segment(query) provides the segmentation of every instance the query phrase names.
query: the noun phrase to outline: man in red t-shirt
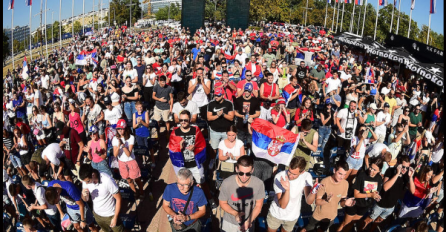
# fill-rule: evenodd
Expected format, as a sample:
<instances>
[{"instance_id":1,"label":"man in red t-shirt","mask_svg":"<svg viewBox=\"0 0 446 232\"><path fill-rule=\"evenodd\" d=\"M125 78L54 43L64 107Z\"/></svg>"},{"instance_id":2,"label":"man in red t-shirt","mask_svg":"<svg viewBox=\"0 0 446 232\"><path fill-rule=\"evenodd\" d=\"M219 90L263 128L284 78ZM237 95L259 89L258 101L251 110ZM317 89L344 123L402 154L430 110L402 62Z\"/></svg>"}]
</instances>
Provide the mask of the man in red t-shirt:
<instances>
[{"instance_id":1,"label":"man in red t-shirt","mask_svg":"<svg viewBox=\"0 0 446 232\"><path fill-rule=\"evenodd\" d=\"M238 82L237 85L237 89L236 96L239 97L244 93L244 87L246 84L247 83L251 83L253 86L253 90L251 94L253 96L258 97L258 93L259 89L257 82L252 81L252 73L250 70L246 70L245 73L245 79Z\"/></svg>"},{"instance_id":2,"label":"man in red t-shirt","mask_svg":"<svg viewBox=\"0 0 446 232\"><path fill-rule=\"evenodd\" d=\"M232 102L235 95L237 89L236 85L233 81L229 81L229 73L225 70L224 72L223 70L221 81L217 82L214 87L214 89L221 88L225 89L224 90L224 99L226 99Z\"/></svg>"}]
</instances>

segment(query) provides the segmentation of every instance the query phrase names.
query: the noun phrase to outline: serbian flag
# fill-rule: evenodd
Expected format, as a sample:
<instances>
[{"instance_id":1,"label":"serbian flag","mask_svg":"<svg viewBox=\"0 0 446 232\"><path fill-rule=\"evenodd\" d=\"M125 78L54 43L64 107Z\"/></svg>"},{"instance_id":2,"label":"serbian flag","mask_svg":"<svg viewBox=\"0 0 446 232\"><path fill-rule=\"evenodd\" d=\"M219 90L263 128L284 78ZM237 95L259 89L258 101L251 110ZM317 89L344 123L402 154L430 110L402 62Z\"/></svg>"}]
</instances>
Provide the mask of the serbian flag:
<instances>
[{"instance_id":1,"label":"serbian flag","mask_svg":"<svg viewBox=\"0 0 446 232\"><path fill-rule=\"evenodd\" d=\"M351 3L351 0L345 0L345 3Z\"/></svg>"},{"instance_id":2,"label":"serbian flag","mask_svg":"<svg viewBox=\"0 0 446 232\"><path fill-rule=\"evenodd\" d=\"M241 78L240 76L241 80L244 80L246 78L245 74L247 69L245 68L247 67L243 68ZM262 77L263 79L263 72L261 71L258 76L260 80Z\"/></svg>"},{"instance_id":3,"label":"serbian flag","mask_svg":"<svg viewBox=\"0 0 446 232\"><path fill-rule=\"evenodd\" d=\"M14 8L14 3L15 1L14 0L10 0L9 3L8 10L10 10Z\"/></svg>"},{"instance_id":4,"label":"serbian flag","mask_svg":"<svg viewBox=\"0 0 446 232\"><path fill-rule=\"evenodd\" d=\"M79 54L76 58L75 65L87 65L87 59L86 55L81 53L82 54Z\"/></svg>"},{"instance_id":5,"label":"serbian flag","mask_svg":"<svg viewBox=\"0 0 446 232\"><path fill-rule=\"evenodd\" d=\"M331 0L327 0L327 3L330 4L331 2Z\"/></svg>"},{"instance_id":6,"label":"serbian flag","mask_svg":"<svg viewBox=\"0 0 446 232\"><path fill-rule=\"evenodd\" d=\"M422 209L426 208L430 201L428 198L426 199L427 194L429 191L430 187L429 185L426 187L421 183L417 177L415 177L414 180L415 189L415 193L413 194L409 191L407 191L404 197L403 201L406 206L411 207L421 207Z\"/></svg>"},{"instance_id":7,"label":"serbian flag","mask_svg":"<svg viewBox=\"0 0 446 232\"><path fill-rule=\"evenodd\" d=\"M387 0L379 0L379 5L382 6L387 6Z\"/></svg>"},{"instance_id":8,"label":"serbian flag","mask_svg":"<svg viewBox=\"0 0 446 232\"><path fill-rule=\"evenodd\" d=\"M180 144L183 140L183 138L175 134L177 127L172 130L169 142L169 154L172 164L177 167L184 167L184 157L181 149L180 148ZM196 126L194 126L195 130L195 143L194 156L198 168L201 168L201 165L205 162L206 158L206 142L202 134L200 129Z\"/></svg>"},{"instance_id":9,"label":"serbian flag","mask_svg":"<svg viewBox=\"0 0 446 232\"><path fill-rule=\"evenodd\" d=\"M415 0L412 0L411 3L411 10L413 10L415 6Z\"/></svg>"},{"instance_id":10,"label":"serbian flag","mask_svg":"<svg viewBox=\"0 0 446 232\"><path fill-rule=\"evenodd\" d=\"M430 9L429 13L431 14L435 14L436 12L436 0L429 0L430 2Z\"/></svg>"},{"instance_id":11,"label":"serbian flag","mask_svg":"<svg viewBox=\"0 0 446 232\"><path fill-rule=\"evenodd\" d=\"M70 227L71 223L71 222L70 218L68 214L65 214L61 222L61 227L63 230L64 231L65 231Z\"/></svg>"},{"instance_id":12,"label":"serbian flag","mask_svg":"<svg viewBox=\"0 0 446 232\"><path fill-rule=\"evenodd\" d=\"M27 59L25 55L23 62L22 77L23 79L27 79L28 77L28 72Z\"/></svg>"},{"instance_id":13,"label":"serbian flag","mask_svg":"<svg viewBox=\"0 0 446 232\"><path fill-rule=\"evenodd\" d=\"M299 135L295 134L290 131L277 126L265 120L256 117L251 125L253 134L252 135L252 149L256 157L266 159L274 163L279 164L283 164L288 166L292 158L298 144L299 139Z\"/></svg>"},{"instance_id":14,"label":"serbian flag","mask_svg":"<svg viewBox=\"0 0 446 232\"><path fill-rule=\"evenodd\" d=\"M374 83L374 77L375 75L373 70L371 69L373 68L368 68L368 70L366 70L365 82L368 83Z\"/></svg>"},{"instance_id":15,"label":"serbian flag","mask_svg":"<svg viewBox=\"0 0 446 232\"><path fill-rule=\"evenodd\" d=\"M32 4L32 0L25 0L27 6L31 6Z\"/></svg>"},{"instance_id":16,"label":"serbian flag","mask_svg":"<svg viewBox=\"0 0 446 232\"><path fill-rule=\"evenodd\" d=\"M363 5L363 0L355 0L355 4L358 5Z\"/></svg>"},{"instance_id":17,"label":"serbian flag","mask_svg":"<svg viewBox=\"0 0 446 232\"><path fill-rule=\"evenodd\" d=\"M302 102L302 91L301 93L300 89L295 89L290 83L283 88L282 95L282 97L284 97L286 102L286 106L288 106L289 100L293 94L294 94L298 91L300 91L300 94L298 96L299 102Z\"/></svg>"}]
</instances>

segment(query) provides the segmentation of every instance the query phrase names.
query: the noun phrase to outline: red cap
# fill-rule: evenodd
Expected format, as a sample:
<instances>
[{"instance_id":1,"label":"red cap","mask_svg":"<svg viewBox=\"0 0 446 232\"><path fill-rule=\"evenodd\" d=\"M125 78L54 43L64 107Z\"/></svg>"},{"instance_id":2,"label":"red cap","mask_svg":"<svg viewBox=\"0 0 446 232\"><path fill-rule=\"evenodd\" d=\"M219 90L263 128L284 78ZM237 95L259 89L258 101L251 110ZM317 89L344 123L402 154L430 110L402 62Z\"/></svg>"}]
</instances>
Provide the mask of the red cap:
<instances>
[{"instance_id":1,"label":"red cap","mask_svg":"<svg viewBox=\"0 0 446 232\"><path fill-rule=\"evenodd\" d=\"M116 129L125 129L126 127L126 123L125 119L121 119L117 122Z\"/></svg>"},{"instance_id":2,"label":"red cap","mask_svg":"<svg viewBox=\"0 0 446 232\"><path fill-rule=\"evenodd\" d=\"M216 88L214 92L214 95L217 96L222 96L223 94L223 88Z\"/></svg>"},{"instance_id":3,"label":"red cap","mask_svg":"<svg viewBox=\"0 0 446 232\"><path fill-rule=\"evenodd\" d=\"M286 102L284 98L282 97L281 97L277 100L276 104L286 104Z\"/></svg>"}]
</instances>

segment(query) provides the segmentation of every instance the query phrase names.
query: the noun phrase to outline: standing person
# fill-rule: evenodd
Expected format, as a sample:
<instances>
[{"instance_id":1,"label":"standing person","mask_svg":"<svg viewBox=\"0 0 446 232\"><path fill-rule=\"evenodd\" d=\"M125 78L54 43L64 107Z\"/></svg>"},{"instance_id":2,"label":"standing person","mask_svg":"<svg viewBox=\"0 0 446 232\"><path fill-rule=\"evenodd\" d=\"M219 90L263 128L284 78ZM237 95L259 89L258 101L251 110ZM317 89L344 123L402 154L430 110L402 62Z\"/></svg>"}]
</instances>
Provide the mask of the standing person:
<instances>
[{"instance_id":1,"label":"standing person","mask_svg":"<svg viewBox=\"0 0 446 232\"><path fill-rule=\"evenodd\" d=\"M321 64L317 64L317 68L313 68L310 73L309 75L312 80L316 81L318 89L318 91L321 87L322 83L325 79L325 71L322 69L323 65Z\"/></svg>"},{"instance_id":2,"label":"standing person","mask_svg":"<svg viewBox=\"0 0 446 232\"><path fill-rule=\"evenodd\" d=\"M104 98L104 104L106 108L105 108L103 112L104 114L104 118L106 126L116 126L117 123L120 118L121 120L122 115L122 111L120 107L113 107L112 101L111 100L108 96Z\"/></svg>"},{"instance_id":3,"label":"standing person","mask_svg":"<svg viewBox=\"0 0 446 232\"><path fill-rule=\"evenodd\" d=\"M286 103L285 99L282 97L277 100L275 105L271 110L272 123L279 127L285 128L285 130L288 126L290 122L290 112L285 108Z\"/></svg>"},{"instance_id":4,"label":"standing person","mask_svg":"<svg viewBox=\"0 0 446 232\"><path fill-rule=\"evenodd\" d=\"M172 112L173 104L173 88L166 84L166 76L160 76L158 84L154 87L152 97L155 101L155 105L153 119L159 123L162 119L166 125L166 138L170 137L169 136L170 130L170 121L169 116Z\"/></svg>"},{"instance_id":5,"label":"standing person","mask_svg":"<svg viewBox=\"0 0 446 232\"><path fill-rule=\"evenodd\" d=\"M278 85L276 83L272 83L274 79L273 74L269 73L266 76L267 81L261 84L260 89L261 111L260 119L261 118L265 120L272 120L271 113L271 107L275 106L275 101L280 98L280 94Z\"/></svg>"},{"instance_id":6,"label":"standing person","mask_svg":"<svg viewBox=\"0 0 446 232\"><path fill-rule=\"evenodd\" d=\"M13 141L14 141L14 145L12 148L16 151L12 151L19 153L20 157L20 163L17 163L19 167L23 166L27 169L21 168L23 174L27 174L31 170L30 169L29 165L31 156L29 153L30 148L27 141L26 137L22 133L20 129L16 128L15 128L13 132L14 132ZM16 157L12 157L12 161L14 158ZM15 156L17 155L12 155Z\"/></svg>"},{"instance_id":7,"label":"standing person","mask_svg":"<svg viewBox=\"0 0 446 232\"><path fill-rule=\"evenodd\" d=\"M414 111L409 114L410 119L409 124L409 133L411 141L415 141L417 134L418 130L419 129L417 128L422 126L422 116L420 112L420 105L416 105L414 108Z\"/></svg>"},{"instance_id":8,"label":"standing person","mask_svg":"<svg viewBox=\"0 0 446 232\"><path fill-rule=\"evenodd\" d=\"M397 93L396 96L396 104L392 120L392 125L393 127L398 123L400 115L404 115L405 114L406 106L408 110L409 110L407 102L404 96L404 94Z\"/></svg>"},{"instance_id":9,"label":"standing person","mask_svg":"<svg viewBox=\"0 0 446 232\"><path fill-rule=\"evenodd\" d=\"M94 102L92 97L91 96L87 96L85 100L85 105L83 111L84 112L82 116L82 122L86 122L84 121L87 120L86 124L87 128L91 128L94 125L98 127L99 131L99 135L101 139L105 139L105 127L103 119L104 119L104 114L100 105Z\"/></svg>"},{"instance_id":10,"label":"standing person","mask_svg":"<svg viewBox=\"0 0 446 232\"><path fill-rule=\"evenodd\" d=\"M134 70L136 70L137 76L137 83L141 85L143 84L143 75L146 68L146 65L142 64L142 60L141 56L137 56L136 58L137 60L137 64L138 65L134 66Z\"/></svg>"},{"instance_id":11,"label":"standing person","mask_svg":"<svg viewBox=\"0 0 446 232\"><path fill-rule=\"evenodd\" d=\"M120 174L123 179L126 179L130 186L130 187L135 194L135 198L145 199L143 198L145 197L144 192L143 185L141 181L141 172L137 162L136 162L134 153L133 151L135 140L134 136L130 134L130 128L128 128L125 119L120 119L117 124L116 129L117 133L112 141L113 151L114 157L118 158L119 168ZM139 194L135 187L135 181L139 189Z\"/></svg>"},{"instance_id":12,"label":"standing person","mask_svg":"<svg viewBox=\"0 0 446 232\"><path fill-rule=\"evenodd\" d=\"M31 178L28 176L23 176L22 181L23 186L28 190L32 190L34 195L36 198L38 205L36 204L32 204L27 207L28 211L37 210L44 210L44 211L50 222L53 226L53 228L59 231L62 231L61 224L60 215L58 210L56 206L54 205L49 204L45 197L45 188L40 183L36 182Z\"/></svg>"},{"instance_id":13,"label":"standing person","mask_svg":"<svg viewBox=\"0 0 446 232\"><path fill-rule=\"evenodd\" d=\"M221 162L220 165L220 175L221 179L224 179L234 174L235 174L235 164L239 158L245 154L245 150L243 142L237 138L237 130L235 126L231 125L227 131L227 138L219 143L218 150L220 155L218 157Z\"/></svg>"},{"instance_id":14,"label":"standing person","mask_svg":"<svg viewBox=\"0 0 446 232\"><path fill-rule=\"evenodd\" d=\"M375 201L379 202L382 198L379 193L380 193L383 186L383 181L381 175L379 174L383 165L383 160L379 157L378 157L371 160L370 164L370 168L366 171L361 171L356 178L355 183L351 186L350 190L352 193L348 194L354 196L356 200L356 204L352 207L346 207L346 215L342 223L337 230L338 232L343 231L351 231L353 224L360 220L373 204Z\"/></svg>"},{"instance_id":15,"label":"standing person","mask_svg":"<svg viewBox=\"0 0 446 232\"><path fill-rule=\"evenodd\" d=\"M151 66L147 66L146 69L145 73L143 75L143 84L144 88L143 91L144 101L147 105L146 109L153 109L153 98L152 100L153 91L154 85L155 87L157 77Z\"/></svg>"},{"instance_id":16,"label":"standing person","mask_svg":"<svg viewBox=\"0 0 446 232\"><path fill-rule=\"evenodd\" d=\"M73 183L66 181L52 180L54 181L49 182L47 187L45 191L45 197L50 205L56 205L60 215L65 215L59 202L62 200L66 206L66 211L70 218L71 223L73 223L75 229L79 232L84 232L87 226L91 231L95 232L99 232L98 228L94 224L94 217L88 205L83 201L81 197L81 193Z\"/></svg>"},{"instance_id":17,"label":"standing person","mask_svg":"<svg viewBox=\"0 0 446 232\"><path fill-rule=\"evenodd\" d=\"M371 227L369 231L375 231L376 227L395 211L394 209L399 199L401 190L408 186L409 188L409 175L410 161L408 156L402 156L399 160L398 166L389 168L386 172L384 176L384 181L383 188L380 194L382 199L374 206L372 214L365 219L363 229L364 231L368 224L374 222Z\"/></svg>"},{"instance_id":18,"label":"standing person","mask_svg":"<svg viewBox=\"0 0 446 232\"><path fill-rule=\"evenodd\" d=\"M82 181L82 198L85 202L89 201L90 195L93 203L93 214L97 224L98 224L103 231L110 231L110 229L114 232L124 232L124 227L119 217L121 206L121 197L118 186L112 176L94 169L89 164L83 164L79 170L79 176Z\"/></svg>"},{"instance_id":19,"label":"standing person","mask_svg":"<svg viewBox=\"0 0 446 232\"><path fill-rule=\"evenodd\" d=\"M375 134L378 136L377 143L383 143L385 140L387 128L390 126L391 120L391 116L389 112L390 108L390 107L389 103L385 102L384 105L384 110L377 113L379 114L376 115L375 128Z\"/></svg>"},{"instance_id":20,"label":"standing person","mask_svg":"<svg viewBox=\"0 0 446 232\"><path fill-rule=\"evenodd\" d=\"M252 78L252 73L250 70L246 70L245 73L245 79L238 82L237 85L237 92L236 96L239 97L243 95L245 91L245 87L247 84L251 84L253 89L251 94L258 98L259 94L259 87L257 83L258 82L253 81Z\"/></svg>"},{"instance_id":21,"label":"standing person","mask_svg":"<svg viewBox=\"0 0 446 232\"><path fill-rule=\"evenodd\" d=\"M86 143L87 141L86 133L84 127L84 126L79 113L78 114L79 110L75 105L75 101L72 99L70 99L68 100L69 104L69 108L71 112L69 114L69 127L77 131L83 143Z\"/></svg>"},{"instance_id":22,"label":"standing person","mask_svg":"<svg viewBox=\"0 0 446 232\"><path fill-rule=\"evenodd\" d=\"M200 115L202 119L207 119L207 111L206 113L207 106L209 102L208 95L210 94L211 90L211 81L204 76L204 69L199 67L196 71L196 77L195 79L191 79L188 84L188 94L192 95L191 101L196 103L200 111Z\"/></svg>"},{"instance_id":23,"label":"standing person","mask_svg":"<svg viewBox=\"0 0 446 232\"><path fill-rule=\"evenodd\" d=\"M192 232L200 232L202 227L199 219L205 216L206 212L206 206L207 202L203 190L194 185L194 179L193 174L188 168L181 168L177 174L177 182L166 186L163 195L163 203L162 207L171 219L170 224L173 232L189 231Z\"/></svg>"},{"instance_id":24,"label":"standing person","mask_svg":"<svg viewBox=\"0 0 446 232\"><path fill-rule=\"evenodd\" d=\"M65 159L64 160L65 168L71 170L75 170L79 167L81 163L82 153L84 148L84 144L80 136L76 130L68 127L62 122L58 122L56 125L56 133L61 141L59 144L60 149L64 152ZM72 178L70 177L68 180Z\"/></svg>"},{"instance_id":25,"label":"standing person","mask_svg":"<svg viewBox=\"0 0 446 232\"><path fill-rule=\"evenodd\" d=\"M124 104L124 112L126 116L129 123L131 122L133 114L136 111L135 106L135 102L139 100L139 91L137 87L132 84L132 79L128 76L126 77L125 78L125 86L121 88L122 96L121 94L121 99ZM137 78L134 79L137 81Z\"/></svg>"},{"instance_id":26,"label":"standing person","mask_svg":"<svg viewBox=\"0 0 446 232\"><path fill-rule=\"evenodd\" d=\"M335 120L335 122L338 127L337 137L338 143L338 147L350 148L351 142L351 140L356 130L357 125L358 121L356 111L357 104L355 101L351 101L349 107L350 108L345 108L338 111L337 116Z\"/></svg>"},{"instance_id":27,"label":"standing person","mask_svg":"<svg viewBox=\"0 0 446 232\"><path fill-rule=\"evenodd\" d=\"M302 121L301 132L299 132L299 140L298 145L294 154L294 157L302 157L306 160L306 164L305 171L308 171L311 166L312 166L310 162L311 160L311 152L316 152L318 148L318 144L319 136L317 131L312 128L313 124L311 120L309 119L305 119Z\"/></svg>"},{"instance_id":28,"label":"standing person","mask_svg":"<svg viewBox=\"0 0 446 232\"><path fill-rule=\"evenodd\" d=\"M284 92L290 93L290 97L287 100L287 109L290 113L290 119L294 119L297 108L300 106L300 101L299 97L302 93L302 89L300 85L298 84L298 80L296 76L291 76L290 79L290 83L283 88L283 92Z\"/></svg>"},{"instance_id":29,"label":"standing person","mask_svg":"<svg viewBox=\"0 0 446 232\"><path fill-rule=\"evenodd\" d=\"M219 198L219 204L225 212L221 224L221 232L239 232L241 231L250 232L256 231L253 227L254 223L262 208L265 195L265 190L264 183L259 179L252 175L254 167L253 166L253 158L249 156L243 156L238 159L236 166L236 174L225 179L222 183Z\"/></svg>"},{"instance_id":30,"label":"standing person","mask_svg":"<svg viewBox=\"0 0 446 232\"><path fill-rule=\"evenodd\" d=\"M294 157L290 162L289 169L281 172L275 176L274 187L275 195L274 200L270 206L267 218L268 232L276 232L281 226L283 231L292 231L300 215L301 207L302 195L305 195L306 203L310 205L314 202L318 189L313 187L313 179L310 173L304 171L308 161L301 157ZM314 187L318 185L318 181L317 178Z\"/></svg>"},{"instance_id":31,"label":"standing person","mask_svg":"<svg viewBox=\"0 0 446 232\"><path fill-rule=\"evenodd\" d=\"M139 101L137 101L135 105L136 109L136 111L133 115L133 124L132 126L135 131L135 134L136 144L140 146L144 146L150 154L152 158L152 163L151 165L153 169L155 166L155 158L152 151L150 141L150 133L149 124L150 122L148 110L147 111L143 111L143 103ZM145 160L142 161L145 163Z\"/></svg>"},{"instance_id":32,"label":"standing person","mask_svg":"<svg viewBox=\"0 0 446 232\"><path fill-rule=\"evenodd\" d=\"M353 207L355 203L354 198L347 198L349 183L345 180L346 175L349 170L348 164L343 160L339 160L335 165L333 175L325 178L320 182L321 186L316 196L316 207L312 216L310 219L309 223L302 232L327 231L334 223L334 219L337 218L339 202L341 207ZM320 230L317 230L318 226Z\"/></svg>"},{"instance_id":33,"label":"standing person","mask_svg":"<svg viewBox=\"0 0 446 232\"><path fill-rule=\"evenodd\" d=\"M336 117L337 113L338 112L333 112L331 104L326 104L324 108L320 113L320 117L322 125L319 126L319 130L318 131L319 135L318 146L320 143L320 149L323 154L324 152L326 143L327 143L332 131L332 127L334 124L334 120L332 120Z\"/></svg>"},{"instance_id":34,"label":"standing person","mask_svg":"<svg viewBox=\"0 0 446 232\"><path fill-rule=\"evenodd\" d=\"M179 116L182 110L188 110L191 114L191 123L194 124L198 121L197 120L198 116L200 113L199 109L196 103L187 99L187 96L185 92L180 91L177 95L177 101L173 106L172 113L173 111L174 117L174 121L177 126L181 126L179 119Z\"/></svg>"},{"instance_id":35,"label":"standing person","mask_svg":"<svg viewBox=\"0 0 446 232\"><path fill-rule=\"evenodd\" d=\"M88 154L88 158L92 161L91 166L102 173L106 173L110 176L114 176L113 175L110 169L106 160L107 156L107 147L105 141L99 137L99 129L95 126L94 125L90 127L89 131L91 140L88 143L85 149Z\"/></svg>"},{"instance_id":36,"label":"standing person","mask_svg":"<svg viewBox=\"0 0 446 232\"><path fill-rule=\"evenodd\" d=\"M207 119L209 124L210 130L210 144L215 153L217 152L218 146L220 142L226 138L226 131L229 126L233 125L234 117L234 107L232 102L228 100L224 99L224 93L222 88L216 88L214 94L215 100L211 101L208 105L207 110Z\"/></svg>"}]
</instances>

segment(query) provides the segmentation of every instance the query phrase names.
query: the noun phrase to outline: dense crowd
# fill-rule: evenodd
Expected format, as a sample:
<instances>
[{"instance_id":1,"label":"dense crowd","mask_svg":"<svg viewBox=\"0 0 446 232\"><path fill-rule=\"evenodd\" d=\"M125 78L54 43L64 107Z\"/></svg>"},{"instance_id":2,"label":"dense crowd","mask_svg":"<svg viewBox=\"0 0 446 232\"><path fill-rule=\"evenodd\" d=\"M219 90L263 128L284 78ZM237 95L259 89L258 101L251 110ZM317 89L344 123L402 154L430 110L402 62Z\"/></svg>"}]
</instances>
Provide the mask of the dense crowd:
<instances>
[{"instance_id":1,"label":"dense crowd","mask_svg":"<svg viewBox=\"0 0 446 232\"><path fill-rule=\"evenodd\" d=\"M219 227L221 231L318 231L372 231L392 228L407 231L443 231L443 171L444 137L442 127L443 94L429 82L418 77L398 64L371 56L360 49L342 44L334 39L332 31L320 27L266 23L258 30L208 26L192 34L184 28L180 31L164 27L135 32L124 27L104 29L89 36L78 36L60 49L54 49L10 70L3 80L3 209L13 219L21 222L25 231L62 231L68 227L77 231L123 231L121 189L127 188L137 201L153 200L152 193L143 187L143 173L162 167L156 160L168 155L178 180L166 186L161 207L167 214L173 231L200 231L209 213L219 216ZM256 155L253 148L251 123L258 118L295 133L299 140L288 165L278 165ZM160 141L166 137L169 153L161 153Z\"/></svg>"}]
</instances>

